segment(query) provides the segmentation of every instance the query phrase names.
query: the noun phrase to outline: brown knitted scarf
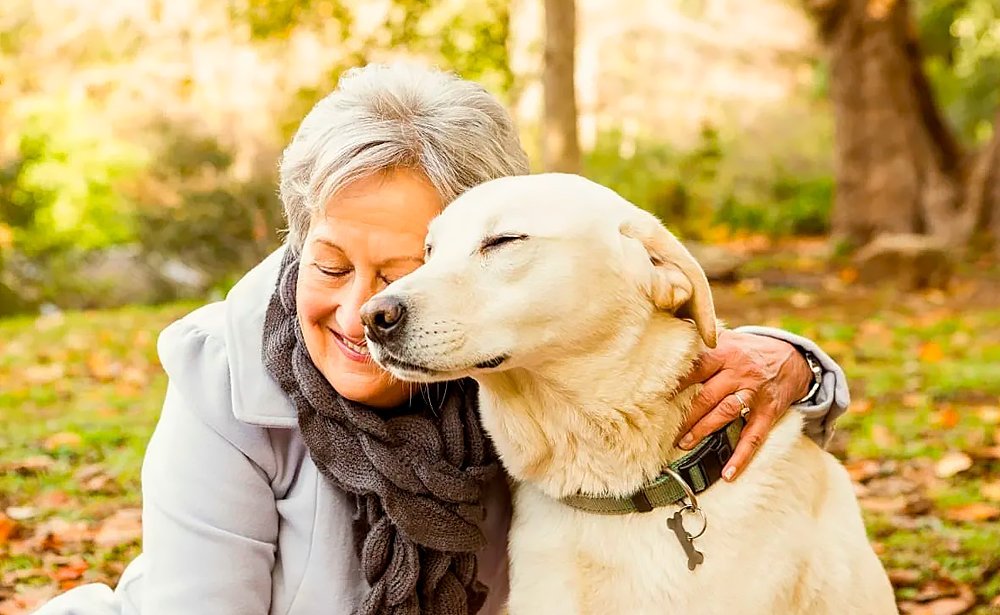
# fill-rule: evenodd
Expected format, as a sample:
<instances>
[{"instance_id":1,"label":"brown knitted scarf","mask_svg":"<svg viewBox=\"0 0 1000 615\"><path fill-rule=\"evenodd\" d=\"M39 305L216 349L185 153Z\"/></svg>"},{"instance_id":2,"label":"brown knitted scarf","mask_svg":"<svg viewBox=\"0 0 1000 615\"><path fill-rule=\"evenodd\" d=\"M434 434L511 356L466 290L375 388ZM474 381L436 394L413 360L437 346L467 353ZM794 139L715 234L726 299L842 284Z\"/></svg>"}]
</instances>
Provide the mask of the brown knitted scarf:
<instances>
[{"instance_id":1,"label":"brown knitted scarf","mask_svg":"<svg viewBox=\"0 0 1000 615\"><path fill-rule=\"evenodd\" d=\"M499 471L492 448L482 432L477 415L477 390L473 380L432 387L409 404L392 410L374 409L347 399L338 394L310 360L296 314L296 283L300 261L289 247L284 259L278 283L267 310L263 336L263 361L268 371L289 397L297 411L300 430L314 462L331 484L356 499L355 545L369 590L355 611L358 615L393 614L467 615L478 612L485 600L487 588L477 580L476 552L486 545L481 526L485 513L482 501L486 485Z\"/></svg>"}]
</instances>

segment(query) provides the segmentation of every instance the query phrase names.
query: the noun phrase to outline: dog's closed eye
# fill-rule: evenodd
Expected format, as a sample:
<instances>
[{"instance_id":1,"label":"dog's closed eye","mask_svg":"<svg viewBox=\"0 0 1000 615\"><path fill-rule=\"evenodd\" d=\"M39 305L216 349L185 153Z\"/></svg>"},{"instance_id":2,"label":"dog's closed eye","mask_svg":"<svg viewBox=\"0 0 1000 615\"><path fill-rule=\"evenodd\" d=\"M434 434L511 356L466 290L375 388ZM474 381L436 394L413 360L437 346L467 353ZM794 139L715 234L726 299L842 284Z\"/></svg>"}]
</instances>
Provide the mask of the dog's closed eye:
<instances>
[{"instance_id":1,"label":"dog's closed eye","mask_svg":"<svg viewBox=\"0 0 1000 615\"><path fill-rule=\"evenodd\" d=\"M528 239L528 236L523 234L508 233L506 234L500 234L486 237L482 242L480 246L480 251L485 252L497 248L501 246Z\"/></svg>"}]
</instances>

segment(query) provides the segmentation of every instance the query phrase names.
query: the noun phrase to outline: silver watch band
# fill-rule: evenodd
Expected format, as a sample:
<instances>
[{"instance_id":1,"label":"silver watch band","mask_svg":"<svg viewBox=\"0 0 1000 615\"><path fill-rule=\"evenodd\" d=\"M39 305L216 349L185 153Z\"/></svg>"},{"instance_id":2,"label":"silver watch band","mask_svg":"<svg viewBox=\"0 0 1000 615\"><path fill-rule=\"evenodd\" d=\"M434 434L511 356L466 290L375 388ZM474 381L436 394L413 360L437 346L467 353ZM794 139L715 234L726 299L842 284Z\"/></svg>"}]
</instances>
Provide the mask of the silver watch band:
<instances>
[{"instance_id":1,"label":"silver watch band","mask_svg":"<svg viewBox=\"0 0 1000 615\"><path fill-rule=\"evenodd\" d=\"M813 375L813 383L809 390L804 397L792 404L797 405L806 403L812 400L821 387L823 382L823 368L811 353L807 352L802 353Z\"/></svg>"}]
</instances>

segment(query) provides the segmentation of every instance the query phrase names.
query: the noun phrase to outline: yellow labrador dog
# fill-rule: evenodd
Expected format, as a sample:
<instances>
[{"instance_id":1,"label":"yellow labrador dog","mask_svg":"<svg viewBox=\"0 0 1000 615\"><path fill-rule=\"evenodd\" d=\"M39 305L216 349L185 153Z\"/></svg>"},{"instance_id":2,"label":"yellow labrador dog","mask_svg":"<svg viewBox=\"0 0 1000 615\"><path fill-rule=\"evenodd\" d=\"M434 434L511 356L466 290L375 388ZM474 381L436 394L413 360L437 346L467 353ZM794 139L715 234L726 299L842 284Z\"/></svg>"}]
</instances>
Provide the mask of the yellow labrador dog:
<instances>
[{"instance_id":1,"label":"yellow labrador dog","mask_svg":"<svg viewBox=\"0 0 1000 615\"><path fill-rule=\"evenodd\" d=\"M710 438L713 448L696 460L672 445L694 391L673 397L675 386L699 353L715 344L718 328L710 289L700 265L659 221L608 189L575 175L545 174L496 180L472 189L452 203L429 227L426 265L377 294L363 309L370 351L374 359L400 379L424 383L470 376L479 382L482 421L517 486L509 548L511 559L510 613L516 615L689 613L693 614L840 615L896 613L891 584L868 542L849 477L837 461L801 434L801 416L791 411L780 421L743 475L736 482L711 481L719 453L738 435L742 420Z\"/></svg>"}]
</instances>

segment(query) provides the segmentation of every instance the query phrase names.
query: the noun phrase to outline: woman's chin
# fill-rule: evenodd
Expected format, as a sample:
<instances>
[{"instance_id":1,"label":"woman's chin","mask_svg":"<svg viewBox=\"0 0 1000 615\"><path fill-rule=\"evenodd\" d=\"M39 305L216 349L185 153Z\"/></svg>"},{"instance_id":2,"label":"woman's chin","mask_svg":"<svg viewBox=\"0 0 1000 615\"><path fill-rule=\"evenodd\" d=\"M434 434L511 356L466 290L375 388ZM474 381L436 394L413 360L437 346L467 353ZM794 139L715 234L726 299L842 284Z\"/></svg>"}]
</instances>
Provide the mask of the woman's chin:
<instances>
[{"instance_id":1,"label":"woman's chin","mask_svg":"<svg viewBox=\"0 0 1000 615\"><path fill-rule=\"evenodd\" d=\"M335 365L329 365L324 375L338 394L349 400L374 407L395 407L405 402L416 385L400 382L376 365L360 365L356 363L345 365L339 362Z\"/></svg>"}]
</instances>

